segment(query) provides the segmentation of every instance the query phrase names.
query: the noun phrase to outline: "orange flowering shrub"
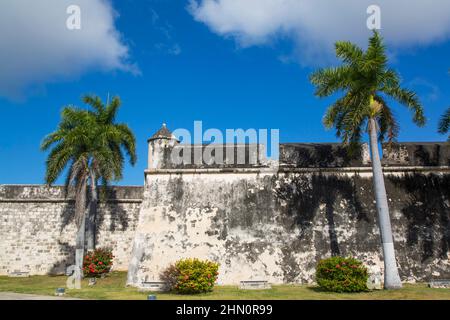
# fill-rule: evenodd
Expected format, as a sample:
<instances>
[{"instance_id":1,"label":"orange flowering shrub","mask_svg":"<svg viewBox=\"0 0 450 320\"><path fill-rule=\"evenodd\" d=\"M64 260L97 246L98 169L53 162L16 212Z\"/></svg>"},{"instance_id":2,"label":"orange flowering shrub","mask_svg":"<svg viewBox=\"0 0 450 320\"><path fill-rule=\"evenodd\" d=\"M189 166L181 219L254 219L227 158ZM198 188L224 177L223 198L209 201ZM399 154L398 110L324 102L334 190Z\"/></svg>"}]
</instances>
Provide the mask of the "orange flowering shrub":
<instances>
[{"instance_id":1,"label":"orange flowering shrub","mask_svg":"<svg viewBox=\"0 0 450 320\"><path fill-rule=\"evenodd\" d=\"M316 282L324 290L336 292L358 292L367 290L368 271L361 261L353 258L346 258L338 256L322 260L321 259L316 268Z\"/></svg>"},{"instance_id":2,"label":"orange flowering shrub","mask_svg":"<svg viewBox=\"0 0 450 320\"><path fill-rule=\"evenodd\" d=\"M198 259L184 259L176 262L165 269L161 274L161 278L167 285L170 290L182 294L192 294L210 292L212 291L215 283L217 281L219 264L209 261L202 261Z\"/></svg>"}]
</instances>

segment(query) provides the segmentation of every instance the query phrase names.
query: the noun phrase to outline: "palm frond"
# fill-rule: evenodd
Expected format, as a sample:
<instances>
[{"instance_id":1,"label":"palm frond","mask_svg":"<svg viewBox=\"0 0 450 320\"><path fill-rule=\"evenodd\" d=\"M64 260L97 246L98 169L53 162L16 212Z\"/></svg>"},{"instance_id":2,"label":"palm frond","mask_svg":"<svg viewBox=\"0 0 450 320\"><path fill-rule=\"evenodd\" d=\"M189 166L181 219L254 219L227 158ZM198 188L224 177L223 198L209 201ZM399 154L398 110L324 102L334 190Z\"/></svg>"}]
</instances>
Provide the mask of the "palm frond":
<instances>
[{"instance_id":1,"label":"palm frond","mask_svg":"<svg viewBox=\"0 0 450 320\"><path fill-rule=\"evenodd\" d=\"M328 108L323 118L323 122L324 126L328 129L330 129L336 125L337 120L340 115L344 112L342 102L343 99L341 98Z\"/></svg>"},{"instance_id":2,"label":"palm frond","mask_svg":"<svg viewBox=\"0 0 450 320\"><path fill-rule=\"evenodd\" d=\"M382 91L384 87L391 88L400 87L400 78L398 74L395 70L391 69L386 69L379 77L379 86L378 90Z\"/></svg>"},{"instance_id":3,"label":"palm frond","mask_svg":"<svg viewBox=\"0 0 450 320\"><path fill-rule=\"evenodd\" d=\"M442 116L441 116L438 127L438 132L441 134L445 134L449 132L450 126L450 106Z\"/></svg>"},{"instance_id":4,"label":"palm frond","mask_svg":"<svg viewBox=\"0 0 450 320\"><path fill-rule=\"evenodd\" d=\"M340 90L347 89L350 85L351 73L350 75L351 69L347 66L341 66L339 67L322 69L318 70L311 75L310 78L311 83L315 85L316 87L315 95L319 97L326 97Z\"/></svg>"},{"instance_id":5,"label":"palm frond","mask_svg":"<svg viewBox=\"0 0 450 320\"><path fill-rule=\"evenodd\" d=\"M93 95L84 95L82 99L84 103L89 105L94 108L97 112L99 114L103 113L105 109L105 107L100 97Z\"/></svg>"},{"instance_id":6,"label":"palm frond","mask_svg":"<svg viewBox=\"0 0 450 320\"><path fill-rule=\"evenodd\" d=\"M338 41L335 45L336 56L340 58L346 63L353 64L357 64L361 63L361 59L363 58L364 54L363 50L356 45L350 42L346 41Z\"/></svg>"},{"instance_id":7,"label":"palm frond","mask_svg":"<svg viewBox=\"0 0 450 320\"><path fill-rule=\"evenodd\" d=\"M59 130L58 130L46 136L41 143L40 148L43 151L47 151L52 145L57 143L64 139L64 134Z\"/></svg>"},{"instance_id":8,"label":"palm frond","mask_svg":"<svg viewBox=\"0 0 450 320\"><path fill-rule=\"evenodd\" d=\"M71 147L63 143L60 143L52 149L46 161L46 172L45 179L46 183L50 185L54 183L58 177L62 172L73 156Z\"/></svg>"},{"instance_id":9,"label":"palm frond","mask_svg":"<svg viewBox=\"0 0 450 320\"><path fill-rule=\"evenodd\" d=\"M116 129L120 132L121 142L130 160L130 162L133 166L137 162L136 147L136 139L131 129L125 124L118 124L117 126L116 124Z\"/></svg>"},{"instance_id":10,"label":"palm frond","mask_svg":"<svg viewBox=\"0 0 450 320\"><path fill-rule=\"evenodd\" d=\"M114 123L117 114L119 107L120 109L121 103L120 97L116 96L111 100L111 103L106 107L105 112L105 120L104 118L105 123L109 123L110 124Z\"/></svg>"},{"instance_id":11,"label":"palm frond","mask_svg":"<svg viewBox=\"0 0 450 320\"><path fill-rule=\"evenodd\" d=\"M381 36L376 30L373 35L369 40L369 45L367 50L365 54L365 58L363 63L361 67L364 72L378 73L382 73L386 68L387 62L386 49Z\"/></svg>"},{"instance_id":12,"label":"palm frond","mask_svg":"<svg viewBox=\"0 0 450 320\"><path fill-rule=\"evenodd\" d=\"M398 86L391 87L387 86L380 90L411 110L413 114L413 121L419 126L424 126L426 122L426 119L424 115L424 110L422 106L416 93L407 89L404 89Z\"/></svg>"},{"instance_id":13,"label":"palm frond","mask_svg":"<svg viewBox=\"0 0 450 320\"><path fill-rule=\"evenodd\" d=\"M375 100L380 103L382 107L377 117L379 129L379 141L383 141L387 138L388 142L390 143L394 142L399 132L399 126L395 118L392 110L387 104L383 98L379 96L375 96Z\"/></svg>"}]
</instances>

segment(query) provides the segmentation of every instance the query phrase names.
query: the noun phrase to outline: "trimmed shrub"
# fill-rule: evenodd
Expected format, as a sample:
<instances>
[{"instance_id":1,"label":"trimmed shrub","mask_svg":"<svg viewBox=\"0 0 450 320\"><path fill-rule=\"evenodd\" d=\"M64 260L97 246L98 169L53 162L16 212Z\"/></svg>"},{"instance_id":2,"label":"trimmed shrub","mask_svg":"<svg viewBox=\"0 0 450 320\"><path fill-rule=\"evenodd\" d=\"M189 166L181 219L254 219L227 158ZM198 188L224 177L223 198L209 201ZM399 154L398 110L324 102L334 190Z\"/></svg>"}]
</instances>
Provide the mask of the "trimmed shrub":
<instances>
[{"instance_id":1,"label":"trimmed shrub","mask_svg":"<svg viewBox=\"0 0 450 320\"><path fill-rule=\"evenodd\" d=\"M215 283L217 281L219 264L207 260L203 261L198 259L183 259L167 267L160 275L161 280L165 282L170 290L180 294L194 294L210 292L212 291Z\"/></svg>"},{"instance_id":2,"label":"trimmed shrub","mask_svg":"<svg viewBox=\"0 0 450 320\"><path fill-rule=\"evenodd\" d=\"M337 256L322 260L318 264L316 270L316 281L319 287L327 291L338 292L356 292L367 291L368 270L361 261L353 258L346 258Z\"/></svg>"},{"instance_id":3,"label":"trimmed shrub","mask_svg":"<svg viewBox=\"0 0 450 320\"><path fill-rule=\"evenodd\" d=\"M113 264L113 259L114 257L112 253L112 249L106 248L100 248L90 251L85 255L83 263L83 271L85 277L99 277L103 274L105 274L110 271Z\"/></svg>"}]
</instances>

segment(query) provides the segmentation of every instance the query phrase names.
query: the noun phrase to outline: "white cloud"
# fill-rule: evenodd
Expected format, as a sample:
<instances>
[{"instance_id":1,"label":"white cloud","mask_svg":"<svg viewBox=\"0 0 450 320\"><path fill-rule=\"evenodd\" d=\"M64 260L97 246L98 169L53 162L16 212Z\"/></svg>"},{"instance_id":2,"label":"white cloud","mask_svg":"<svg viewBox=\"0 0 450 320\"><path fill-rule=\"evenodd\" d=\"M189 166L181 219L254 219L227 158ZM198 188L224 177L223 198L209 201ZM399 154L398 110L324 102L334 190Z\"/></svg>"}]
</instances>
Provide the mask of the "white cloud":
<instances>
[{"instance_id":1,"label":"white cloud","mask_svg":"<svg viewBox=\"0 0 450 320\"><path fill-rule=\"evenodd\" d=\"M140 72L135 65L129 63L129 48L123 41L120 34L116 29L114 23L117 14L108 0L41 0L37 1L21 0L1 0L0 5L0 96L5 96L9 98L19 98L27 95L29 91L54 81L73 79L91 70L100 71L112 71L116 70L135 73ZM69 30L65 24L69 16L66 11L70 5L78 5L81 9L81 30Z\"/></svg>"},{"instance_id":2,"label":"white cloud","mask_svg":"<svg viewBox=\"0 0 450 320\"><path fill-rule=\"evenodd\" d=\"M295 54L302 64L314 65L328 59L333 53L333 44L338 40L349 40L364 46L370 33L366 26L368 15L366 11L369 5L375 4L381 7L381 18L382 34L392 49L410 47L418 45L422 46L448 39L450 35L450 1L446 0L394 0L261 0L191 0L188 9L196 20L205 24L214 32L222 36L235 39L239 46L243 47L269 44L281 38L294 40L295 46ZM285 55L282 60L287 60Z\"/></svg>"}]
</instances>

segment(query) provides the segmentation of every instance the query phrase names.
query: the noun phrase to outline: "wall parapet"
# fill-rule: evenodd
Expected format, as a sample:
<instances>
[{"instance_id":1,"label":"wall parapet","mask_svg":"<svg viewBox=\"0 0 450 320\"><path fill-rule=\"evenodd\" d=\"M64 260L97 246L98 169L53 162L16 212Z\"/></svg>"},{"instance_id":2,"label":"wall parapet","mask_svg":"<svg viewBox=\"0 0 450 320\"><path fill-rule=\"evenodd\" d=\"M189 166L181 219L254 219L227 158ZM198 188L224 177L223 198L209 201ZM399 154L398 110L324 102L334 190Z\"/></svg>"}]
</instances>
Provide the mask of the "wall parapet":
<instances>
[{"instance_id":1,"label":"wall parapet","mask_svg":"<svg viewBox=\"0 0 450 320\"><path fill-rule=\"evenodd\" d=\"M145 175L166 175L189 174L217 174L222 173L224 174L229 173L233 174L264 173L329 173L372 173L372 167L346 167L324 168L313 168L281 167L275 171L270 168L234 168L212 169L203 168L195 169L190 168L186 169L181 168L177 169L159 169L145 170ZM445 173L450 172L450 166L438 166L434 167L426 166L413 166L409 167L395 166L384 167L382 171L386 174L398 172L405 173L415 173L440 172Z\"/></svg>"},{"instance_id":2,"label":"wall parapet","mask_svg":"<svg viewBox=\"0 0 450 320\"><path fill-rule=\"evenodd\" d=\"M74 201L73 190L70 188L67 194L64 186L31 185L0 185L0 202L33 203L69 203ZM143 196L143 187L139 186L114 186L107 189L106 194L106 202L138 203L142 202Z\"/></svg>"},{"instance_id":3,"label":"wall parapet","mask_svg":"<svg viewBox=\"0 0 450 320\"><path fill-rule=\"evenodd\" d=\"M152 159L158 159L157 165L152 165L156 160L151 162L148 169L163 172L170 170L188 172L200 172L197 170L212 170L207 172L242 172L236 169L254 170L263 172L268 168L274 170L278 168L311 168L315 169L336 168L367 168L371 167L370 151L368 146L365 142L357 153L350 155L344 145L340 143L284 143L279 145L278 159L267 158L265 147L257 144L217 145L212 144L208 145L171 144L155 147L155 141L150 141L149 148L152 154ZM450 144L446 142L427 142L421 143L409 142L382 144L383 154L382 163L383 167L445 167L450 166ZM237 154L241 154L240 161L237 161ZM215 160L215 157L217 152L220 161ZM208 159L201 158L205 153ZM177 161L172 160L175 154ZM182 156L187 152L187 157Z\"/></svg>"},{"instance_id":4,"label":"wall parapet","mask_svg":"<svg viewBox=\"0 0 450 320\"><path fill-rule=\"evenodd\" d=\"M419 143L411 142L405 142L403 143L398 143L390 145L386 144L383 144L383 166L422 166L429 167L450 166L450 142L423 142Z\"/></svg>"}]
</instances>

